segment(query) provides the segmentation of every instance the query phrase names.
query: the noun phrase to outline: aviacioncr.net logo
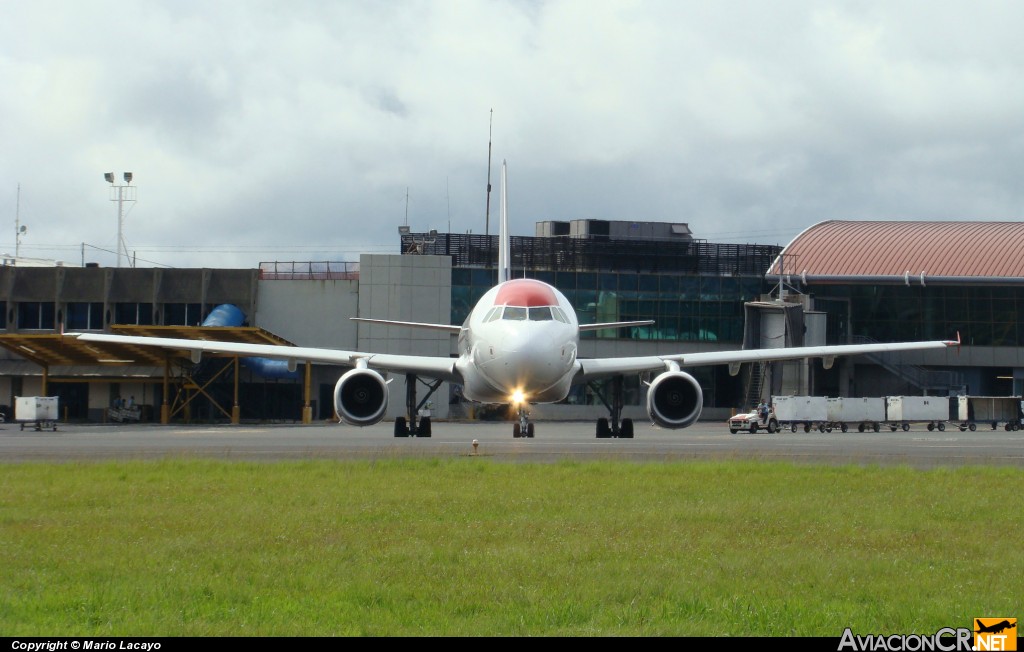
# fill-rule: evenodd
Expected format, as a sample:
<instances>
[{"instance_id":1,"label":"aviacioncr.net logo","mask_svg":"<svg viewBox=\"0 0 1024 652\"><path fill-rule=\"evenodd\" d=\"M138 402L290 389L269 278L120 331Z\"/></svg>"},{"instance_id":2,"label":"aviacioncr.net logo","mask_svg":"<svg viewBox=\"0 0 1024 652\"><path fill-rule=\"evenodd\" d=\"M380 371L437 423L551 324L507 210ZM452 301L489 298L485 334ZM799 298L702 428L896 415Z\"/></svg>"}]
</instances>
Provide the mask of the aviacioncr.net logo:
<instances>
[{"instance_id":1,"label":"aviacioncr.net logo","mask_svg":"<svg viewBox=\"0 0 1024 652\"><path fill-rule=\"evenodd\" d=\"M975 642L972 650L978 652L987 652L991 651L1010 652L1017 650L1017 618L974 618L974 626Z\"/></svg>"},{"instance_id":2,"label":"aviacioncr.net logo","mask_svg":"<svg viewBox=\"0 0 1024 652\"><path fill-rule=\"evenodd\" d=\"M968 628L947 628L940 629L933 635L901 634L879 635L880 634L855 635L850 628L845 629L839 644L838 651L867 652L970 652L972 648L972 630Z\"/></svg>"}]
</instances>

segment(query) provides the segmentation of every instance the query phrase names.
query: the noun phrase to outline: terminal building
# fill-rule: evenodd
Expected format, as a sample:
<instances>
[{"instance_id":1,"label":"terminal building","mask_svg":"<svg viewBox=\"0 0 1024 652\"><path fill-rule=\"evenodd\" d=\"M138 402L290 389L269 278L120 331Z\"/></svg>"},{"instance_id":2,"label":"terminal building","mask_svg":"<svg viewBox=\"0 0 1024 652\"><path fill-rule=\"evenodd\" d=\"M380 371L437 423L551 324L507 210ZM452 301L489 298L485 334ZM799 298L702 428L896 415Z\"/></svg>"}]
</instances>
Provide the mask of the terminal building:
<instances>
[{"instance_id":1,"label":"terminal building","mask_svg":"<svg viewBox=\"0 0 1024 652\"><path fill-rule=\"evenodd\" d=\"M687 368L704 386L704 420L722 420L765 397L791 394L839 396L920 395L1020 395L1024 378L1024 331L1016 314L1024 308L1024 264L1014 252L1024 250L1024 222L823 222L810 227L787 245L717 244L697 239L686 224L595 220L538 222L533 237L511 237L513 273L556 285L575 304L581 323L654 319L654 325L584 333L580 357L657 354L782 346L962 338L963 346L954 349L839 358L826 369L820 361ZM10 419L15 396L60 396L62 419L105 422L118 399L130 399L141 407L143 421L333 421L332 391L343 368L313 363L290 369L263 359L166 353L145 347L89 345L61 334L81 330L320 347L388 353L456 356L456 338L448 333L350 321L350 317L460 324L496 278L497 235L401 232L401 254L363 254L357 263L262 263L258 269L199 269L21 266L13 257L0 266L0 407ZM434 419L505 418L499 409L462 402L458 387L442 385L427 405ZM562 404L533 406L534 419L595 419L606 410L582 385ZM626 379L624 416L645 421L643 378ZM405 377L390 384L389 418L402 415Z\"/></svg>"}]
</instances>

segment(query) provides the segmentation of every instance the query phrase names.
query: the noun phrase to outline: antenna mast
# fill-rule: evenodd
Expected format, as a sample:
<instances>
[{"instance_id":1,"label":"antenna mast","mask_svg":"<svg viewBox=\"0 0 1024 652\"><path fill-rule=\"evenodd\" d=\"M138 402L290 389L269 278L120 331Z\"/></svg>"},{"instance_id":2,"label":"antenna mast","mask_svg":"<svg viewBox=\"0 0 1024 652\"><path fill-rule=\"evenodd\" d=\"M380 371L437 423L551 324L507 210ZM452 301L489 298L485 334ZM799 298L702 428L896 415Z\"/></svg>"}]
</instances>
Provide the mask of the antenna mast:
<instances>
[{"instance_id":1,"label":"antenna mast","mask_svg":"<svg viewBox=\"0 0 1024 652\"><path fill-rule=\"evenodd\" d=\"M16 210L16 259L20 254L20 249L21 235L25 232L25 228L20 226L20 182L17 187Z\"/></svg>"}]
</instances>

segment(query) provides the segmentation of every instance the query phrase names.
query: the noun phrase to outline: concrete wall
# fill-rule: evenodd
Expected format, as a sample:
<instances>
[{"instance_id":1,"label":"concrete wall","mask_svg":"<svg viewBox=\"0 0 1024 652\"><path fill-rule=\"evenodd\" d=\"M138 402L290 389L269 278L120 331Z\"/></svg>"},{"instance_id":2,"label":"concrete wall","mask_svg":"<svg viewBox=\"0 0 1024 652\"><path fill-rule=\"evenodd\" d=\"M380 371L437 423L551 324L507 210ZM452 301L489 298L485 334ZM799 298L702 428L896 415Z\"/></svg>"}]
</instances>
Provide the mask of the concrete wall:
<instances>
[{"instance_id":1,"label":"concrete wall","mask_svg":"<svg viewBox=\"0 0 1024 652\"><path fill-rule=\"evenodd\" d=\"M446 256L412 256L365 254L360 257L360 271L358 316L367 318L451 324L451 258ZM396 354L450 357L453 350L453 336L446 332L426 329L359 323L357 333L357 350ZM405 377L396 377L389 386L390 394L388 418L405 414ZM444 382L431 398L433 418L447 418L449 386ZM418 400L424 398L426 388L420 383L417 388Z\"/></svg>"},{"instance_id":2,"label":"concrete wall","mask_svg":"<svg viewBox=\"0 0 1024 652\"><path fill-rule=\"evenodd\" d=\"M357 317L449 324L451 312L451 259L446 256L412 256L365 254L360 259L359 280L259 280L257 295L257 309L254 324L297 345L367 352L449 357L453 350L454 337L440 331L357 323L348 318ZM312 374L312 398L318 401L327 389L331 389L347 368L328 365L315 365ZM397 376L389 386L390 397L387 419L405 414L405 377ZM431 398L433 417L444 418L448 415L448 386L444 383ZM322 420L331 416L332 406L319 405L319 416ZM425 396L426 387L418 385L418 398Z\"/></svg>"},{"instance_id":3,"label":"concrete wall","mask_svg":"<svg viewBox=\"0 0 1024 652\"><path fill-rule=\"evenodd\" d=\"M357 348L357 325L348 318L358 314L360 280L356 280L260 280L257 285L257 306L255 318L250 317L250 323L281 337L299 346L321 347L353 350Z\"/></svg>"}]
</instances>

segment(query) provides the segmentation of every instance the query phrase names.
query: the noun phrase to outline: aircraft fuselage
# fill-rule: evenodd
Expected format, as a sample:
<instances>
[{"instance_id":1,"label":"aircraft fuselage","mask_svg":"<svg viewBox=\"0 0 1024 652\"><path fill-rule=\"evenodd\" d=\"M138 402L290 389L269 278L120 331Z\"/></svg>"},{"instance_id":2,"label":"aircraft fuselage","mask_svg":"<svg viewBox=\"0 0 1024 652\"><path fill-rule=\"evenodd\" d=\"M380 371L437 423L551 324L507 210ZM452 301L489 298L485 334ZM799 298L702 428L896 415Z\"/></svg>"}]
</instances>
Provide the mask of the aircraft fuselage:
<instances>
[{"instance_id":1,"label":"aircraft fuselage","mask_svg":"<svg viewBox=\"0 0 1024 652\"><path fill-rule=\"evenodd\" d=\"M459 358L456 365L464 380L464 397L481 402L508 402L512 401L546 403L559 401L567 396L577 367L578 325L574 310L566 297L550 285L534 279L514 279L500 284L488 291L476 305L463 326L459 339Z\"/></svg>"}]
</instances>

